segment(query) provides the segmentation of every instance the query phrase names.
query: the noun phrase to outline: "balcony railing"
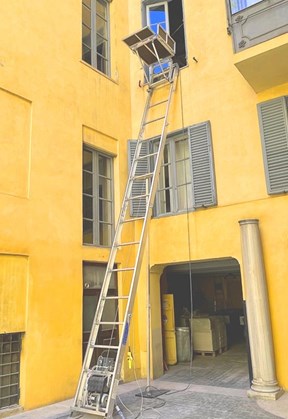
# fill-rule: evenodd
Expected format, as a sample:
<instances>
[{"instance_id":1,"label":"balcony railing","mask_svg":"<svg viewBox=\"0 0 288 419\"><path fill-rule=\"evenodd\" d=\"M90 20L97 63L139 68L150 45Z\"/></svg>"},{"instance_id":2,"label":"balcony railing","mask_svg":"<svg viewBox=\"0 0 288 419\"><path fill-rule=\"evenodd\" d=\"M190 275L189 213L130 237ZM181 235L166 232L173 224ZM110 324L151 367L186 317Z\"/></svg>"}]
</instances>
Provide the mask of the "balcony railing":
<instances>
[{"instance_id":1,"label":"balcony railing","mask_svg":"<svg viewBox=\"0 0 288 419\"><path fill-rule=\"evenodd\" d=\"M229 15L229 28L233 38L234 48L235 52L239 52L243 50L261 43L288 32L288 0L264 0L260 1L250 6L248 5L258 0L251 1L247 0L241 0L242 6L233 0L227 0L229 3L228 11ZM238 11L241 7L245 7L242 10Z\"/></svg>"}]
</instances>

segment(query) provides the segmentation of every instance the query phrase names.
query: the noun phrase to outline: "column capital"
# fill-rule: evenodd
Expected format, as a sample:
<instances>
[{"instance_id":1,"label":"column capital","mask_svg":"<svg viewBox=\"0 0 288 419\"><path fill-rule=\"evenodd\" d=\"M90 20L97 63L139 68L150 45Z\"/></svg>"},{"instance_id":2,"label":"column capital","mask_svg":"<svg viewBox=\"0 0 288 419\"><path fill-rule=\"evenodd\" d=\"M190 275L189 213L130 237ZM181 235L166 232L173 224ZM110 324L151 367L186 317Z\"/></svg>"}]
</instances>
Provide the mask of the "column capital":
<instances>
[{"instance_id":1,"label":"column capital","mask_svg":"<svg viewBox=\"0 0 288 419\"><path fill-rule=\"evenodd\" d=\"M248 224L259 224L259 219L242 219L244 220L239 220L239 222L240 226Z\"/></svg>"}]
</instances>

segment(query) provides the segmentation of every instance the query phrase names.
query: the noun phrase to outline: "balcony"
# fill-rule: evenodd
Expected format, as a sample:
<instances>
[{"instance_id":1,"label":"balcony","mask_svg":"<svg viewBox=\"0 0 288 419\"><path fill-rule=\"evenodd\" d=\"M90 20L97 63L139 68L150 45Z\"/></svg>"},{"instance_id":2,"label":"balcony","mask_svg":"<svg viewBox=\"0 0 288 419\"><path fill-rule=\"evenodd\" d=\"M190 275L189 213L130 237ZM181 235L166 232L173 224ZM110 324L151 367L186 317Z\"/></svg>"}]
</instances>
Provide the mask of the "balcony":
<instances>
[{"instance_id":1,"label":"balcony","mask_svg":"<svg viewBox=\"0 0 288 419\"><path fill-rule=\"evenodd\" d=\"M238 12L231 14L229 6L229 12L230 30L233 36L234 50L236 53L234 56L234 64L253 89L257 93L275 86L288 82L288 0L263 0Z\"/></svg>"},{"instance_id":2,"label":"balcony","mask_svg":"<svg viewBox=\"0 0 288 419\"><path fill-rule=\"evenodd\" d=\"M234 55L234 64L256 93L260 92L278 85L288 82L288 33L274 39Z\"/></svg>"},{"instance_id":3,"label":"balcony","mask_svg":"<svg viewBox=\"0 0 288 419\"><path fill-rule=\"evenodd\" d=\"M251 6L232 14L229 6L229 27L233 37L234 49L235 53L256 45L288 32L288 0L263 0Z\"/></svg>"}]
</instances>

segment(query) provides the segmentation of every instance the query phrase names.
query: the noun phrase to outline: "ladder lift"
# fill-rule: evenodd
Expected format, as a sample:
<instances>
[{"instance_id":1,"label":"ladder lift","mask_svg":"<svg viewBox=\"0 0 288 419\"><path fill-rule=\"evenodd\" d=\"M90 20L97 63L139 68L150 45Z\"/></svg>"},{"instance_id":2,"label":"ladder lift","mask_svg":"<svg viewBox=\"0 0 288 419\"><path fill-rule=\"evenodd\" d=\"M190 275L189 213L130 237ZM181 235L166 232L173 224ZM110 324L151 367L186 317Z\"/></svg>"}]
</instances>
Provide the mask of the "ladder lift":
<instances>
[{"instance_id":1,"label":"ladder lift","mask_svg":"<svg viewBox=\"0 0 288 419\"><path fill-rule=\"evenodd\" d=\"M133 308L144 250L149 221L151 217L164 150L167 132L169 110L176 86L178 73L178 65L172 62L172 58L175 54L175 42L163 28L159 26L156 34L148 26L124 39L129 48L139 57L145 76L148 88L148 94L128 179L111 249L106 271L96 311L77 389L71 412L71 417L88 419L101 418L112 418L122 364L125 353ZM117 274L121 280L119 287L119 295L114 296L108 295L108 290ZM147 140L151 137L151 128L159 140L153 150L149 149ZM141 226L131 241L127 240L131 232L131 228L137 219ZM126 259L127 266L116 265L118 251L125 255L121 260ZM101 331L109 329L111 334L106 340L100 340ZM131 216L129 209L133 205L134 210L139 204L139 214ZM149 66L151 71L146 71ZM113 311L114 317L110 318ZM150 165L146 163L149 159Z\"/></svg>"}]
</instances>

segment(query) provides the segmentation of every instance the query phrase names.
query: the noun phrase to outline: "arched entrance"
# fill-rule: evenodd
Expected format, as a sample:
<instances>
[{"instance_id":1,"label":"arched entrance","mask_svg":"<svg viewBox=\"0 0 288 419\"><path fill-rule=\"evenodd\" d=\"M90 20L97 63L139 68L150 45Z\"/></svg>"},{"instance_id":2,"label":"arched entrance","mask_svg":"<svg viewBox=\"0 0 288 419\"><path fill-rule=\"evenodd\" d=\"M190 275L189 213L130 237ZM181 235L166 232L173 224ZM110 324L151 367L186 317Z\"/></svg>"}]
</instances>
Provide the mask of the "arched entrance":
<instances>
[{"instance_id":1,"label":"arched entrance","mask_svg":"<svg viewBox=\"0 0 288 419\"><path fill-rule=\"evenodd\" d=\"M164 367L168 376L175 374L196 384L222 386L249 389L252 376L250 364L248 336L246 325L245 303L243 299L240 267L237 259L229 258L216 259L171 265L165 267L161 276L160 285L160 290L162 305L162 332ZM165 304L167 305L167 294L172 302L173 308L168 317L172 315L173 319L166 319ZM187 328L189 328L190 344L190 353L187 353ZM183 332L186 333L186 347L183 348ZM174 323L175 330L169 330Z\"/></svg>"}]
</instances>

